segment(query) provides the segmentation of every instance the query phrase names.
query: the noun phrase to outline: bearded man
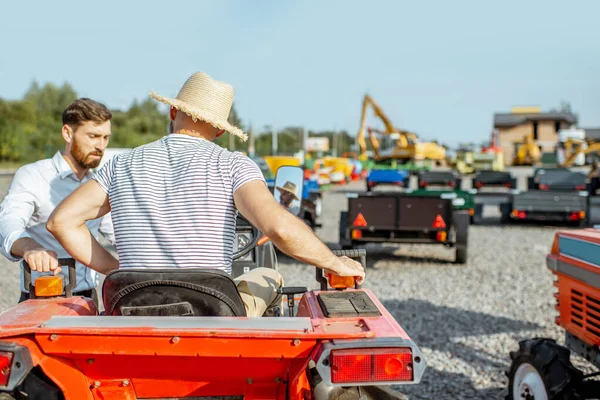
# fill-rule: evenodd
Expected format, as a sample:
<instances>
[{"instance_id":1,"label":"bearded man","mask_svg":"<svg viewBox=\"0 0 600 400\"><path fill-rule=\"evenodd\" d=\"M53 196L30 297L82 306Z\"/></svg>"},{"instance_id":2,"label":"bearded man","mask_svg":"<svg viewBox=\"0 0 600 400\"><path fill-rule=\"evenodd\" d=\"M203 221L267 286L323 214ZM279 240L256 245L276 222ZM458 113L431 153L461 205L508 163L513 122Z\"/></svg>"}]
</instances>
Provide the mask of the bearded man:
<instances>
[{"instance_id":1,"label":"bearded man","mask_svg":"<svg viewBox=\"0 0 600 400\"><path fill-rule=\"evenodd\" d=\"M64 110L62 117L62 135L66 143L64 152L58 151L52 158L42 160L23 166L17 170L11 183L8 193L0 205L0 250L7 259L21 264L21 295L19 302L29 299L29 288L24 287L23 260L29 264L32 272L32 282L41 275L61 274L66 286L68 282L68 273L57 266L59 258L71 257L46 228L48 218L59 203L81 185L91 179L93 174L92 169L99 165L111 135L111 112L102 104L87 98L79 98ZM72 294L93 298L97 303L97 294L95 289L99 281L98 272L77 263L77 282ZM114 244L114 238L112 222L110 214L102 218L91 220L86 224L93 235L97 237L99 233Z\"/></svg>"}]
</instances>

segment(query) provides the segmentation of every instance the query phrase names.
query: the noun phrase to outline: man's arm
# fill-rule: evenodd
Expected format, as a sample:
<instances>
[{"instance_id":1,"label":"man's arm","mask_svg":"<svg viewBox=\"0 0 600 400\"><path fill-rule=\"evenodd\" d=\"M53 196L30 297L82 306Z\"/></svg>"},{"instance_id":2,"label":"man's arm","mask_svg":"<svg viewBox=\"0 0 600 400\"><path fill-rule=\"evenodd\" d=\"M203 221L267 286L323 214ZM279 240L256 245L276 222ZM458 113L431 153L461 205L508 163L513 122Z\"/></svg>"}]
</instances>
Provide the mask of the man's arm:
<instances>
[{"instance_id":1,"label":"man's arm","mask_svg":"<svg viewBox=\"0 0 600 400\"><path fill-rule=\"evenodd\" d=\"M11 183L8 193L0 206L0 233L1 251L8 260L15 262L25 259L34 271L46 272L52 270L56 273L61 272L57 267L57 254L53 251L45 249L28 235L26 231L27 226L35 210L37 181L36 177L26 168L21 168L15 174Z\"/></svg>"},{"instance_id":2,"label":"man's arm","mask_svg":"<svg viewBox=\"0 0 600 400\"><path fill-rule=\"evenodd\" d=\"M365 273L361 264L348 258L335 256L327 246L315 236L311 229L301 220L284 208L278 203L262 181L254 180L243 184L234 194L234 199L236 206L241 213L245 217L274 243L280 250L299 261L322 268L337 275L359 277L358 283L362 283Z\"/></svg>"},{"instance_id":3,"label":"man's arm","mask_svg":"<svg viewBox=\"0 0 600 400\"><path fill-rule=\"evenodd\" d=\"M79 187L59 204L50 217L46 225L47 229L52 233L68 253L77 261L101 273L105 274L119 267L118 262L107 250L102 247L91 233L85 224L88 221L102 217L110 211L110 204L106 193L95 180L90 180Z\"/></svg>"}]
</instances>

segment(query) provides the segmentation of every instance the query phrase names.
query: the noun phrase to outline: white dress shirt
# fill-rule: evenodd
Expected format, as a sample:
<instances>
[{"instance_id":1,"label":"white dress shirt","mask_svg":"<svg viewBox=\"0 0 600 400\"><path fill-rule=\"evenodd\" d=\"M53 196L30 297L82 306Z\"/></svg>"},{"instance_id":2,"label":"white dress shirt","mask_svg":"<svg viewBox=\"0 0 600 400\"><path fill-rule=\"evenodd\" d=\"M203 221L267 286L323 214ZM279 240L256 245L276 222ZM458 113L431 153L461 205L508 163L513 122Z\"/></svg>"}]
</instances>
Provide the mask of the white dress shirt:
<instances>
[{"instance_id":1,"label":"white dress shirt","mask_svg":"<svg viewBox=\"0 0 600 400\"><path fill-rule=\"evenodd\" d=\"M13 178L8 193L0 205L0 245L2 254L11 261L16 262L23 260L11 254L11 249L15 241L21 238L31 238L46 249L55 251L60 259L70 257L64 249L46 228L46 223L50 215L60 202L82 184L89 180L93 175L91 169L80 181L59 151L50 159L45 159L19 168ZM96 287L99 281L97 272L77 262L77 283L73 291L77 292L91 289ZM89 221L86 224L92 234L97 238L99 233L114 244L114 235L110 213L102 218ZM64 284L68 284L68 269L63 266L61 274ZM40 275L51 275L51 273L39 273L32 270L32 282ZM23 283L23 268L21 264L21 291L29 292Z\"/></svg>"}]
</instances>

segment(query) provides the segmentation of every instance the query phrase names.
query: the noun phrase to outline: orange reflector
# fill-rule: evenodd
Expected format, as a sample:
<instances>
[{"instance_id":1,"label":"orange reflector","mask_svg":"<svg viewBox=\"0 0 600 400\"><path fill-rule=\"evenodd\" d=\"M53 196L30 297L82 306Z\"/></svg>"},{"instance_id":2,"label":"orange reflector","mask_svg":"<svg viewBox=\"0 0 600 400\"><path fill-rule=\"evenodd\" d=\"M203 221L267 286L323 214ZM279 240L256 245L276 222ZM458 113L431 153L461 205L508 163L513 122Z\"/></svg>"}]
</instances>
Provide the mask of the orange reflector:
<instances>
[{"instance_id":1,"label":"orange reflector","mask_svg":"<svg viewBox=\"0 0 600 400\"><path fill-rule=\"evenodd\" d=\"M437 228L441 229L446 228L446 224L440 214L438 214L435 219L433 224L433 228Z\"/></svg>"},{"instance_id":2,"label":"orange reflector","mask_svg":"<svg viewBox=\"0 0 600 400\"><path fill-rule=\"evenodd\" d=\"M363 237L362 232L361 230L352 230L351 233L352 238L355 239L359 239Z\"/></svg>"},{"instance_id":3,"label":"orange reflector","mask_svg":"<svg viewBox=\"0 0 600 400\"><path fill-rule=\"evenodd\" d=\"M332 383L361 383L368 382L373 383L380 382L403 381L413 381L412 353L410 348L387 348L371 349L368 348L364 349L355 349L333 350L332 349L330 359Z\"/></svg>"},{"instance_id":4,"label":"orange reflector","mask_svg":"<svg viewBox=\"0 0 600 400\"><path fill-rule=\"evenodd\" d=\"M326 273L327 277L330 288L341 289L351 288L355 286L355 278L351 276L340 276L332 274Z\"/></svg>"},{"instance_id":5,"label":"orange reflector","mask_svg":"<svg viewBox=\"0 0 600 400\"><path fill-rule=\"evenodd\" d=\"M63 291L63 279L59 276L40 276L35 281L35 295L38 297L45 297L58 296L62 295Z\"/></svg>"},{"instance_id":6,"label":"orange reflector","mask_svg":"<svg viewBox=\"0 0 600 400\"><path fill-rule=\"evenodd\" d=\"M469 214L470 216L474 216L475 212L475 210L473 209L469 209Z\"/></svg>"},{"instance_id":7,"label":"orange reflector","mask_svg":"<svg viewBox=\"0 0 600 400\"><path fill-rule=\"evenodd\" d=\"M447 232L443 231L439 232L437 232L436 237L437 241L441 242L445 242L447 238Z\"/></svg>"},{"instance_id":8,"label":"orange reflector","mask_svg":"<svg viewBox=\"0 0 600 400\"><path fill-rule=\"evenodd\" d=\"M353 223L353 226L367 226L367 223L362 213L359 213L355 219Z\"/></svg>"}]
</instances>

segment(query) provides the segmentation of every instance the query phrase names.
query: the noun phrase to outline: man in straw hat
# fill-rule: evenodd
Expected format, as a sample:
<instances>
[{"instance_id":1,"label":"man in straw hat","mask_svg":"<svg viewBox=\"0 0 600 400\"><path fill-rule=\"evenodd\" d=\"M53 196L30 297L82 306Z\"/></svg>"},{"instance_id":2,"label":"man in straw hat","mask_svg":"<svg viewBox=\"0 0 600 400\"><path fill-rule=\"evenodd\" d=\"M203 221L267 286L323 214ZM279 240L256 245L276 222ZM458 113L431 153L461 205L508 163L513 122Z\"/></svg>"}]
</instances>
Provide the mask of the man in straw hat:
<instances>
[{"instance_id":1,"label":"man in straw hat","mask_svg":"<svg viewBox=\"0 0 600 400\"><path fill-rule=\"evenodd\" d=\"M238 152L230 152L212 142L226 131L244 140L248 137L241 130L227 122L235 91L230 85L213 79L200 71L189 77L175 98L164 97L152 92L152 97L171 106L169 114L172 124L172 133L156 141L117 155L101 169L93 180L83 185L57 207L46 226L70 254L78 261L103 274L118 268L139 267L177 268L194 267L216 268L231 273L231 269L237 210L284 252L300 261L317 266L337 275L358 277L360 283L366 274L360 264L346 257L337 258L312 232L303 222L278 204L269 190L257 165L248 157ZM236 282L249 316L261 316L282 303L276 289L283 285L283 278L274 269L258 268L237 278ZM102 216L111 211L119 257L118 261L89 234L85 222Z\"/></svg>"},{"instance_id":2,"label":"man in straw hat","mask_svg":"<svg viewBox=\"0 0 600 400\"><path fill-rule=\"evenodd\" d=\"M287 181L282 187L278 186L276 188L281 196L279 201L281 205L287 209L291 207L293 201L295 200L300 201L297 195L297 191L298 191L297 187L293 182Z\"/></svg>"}]
</instances>

